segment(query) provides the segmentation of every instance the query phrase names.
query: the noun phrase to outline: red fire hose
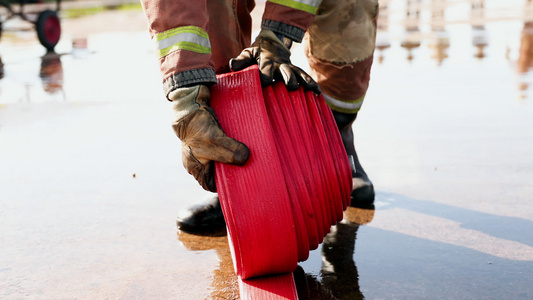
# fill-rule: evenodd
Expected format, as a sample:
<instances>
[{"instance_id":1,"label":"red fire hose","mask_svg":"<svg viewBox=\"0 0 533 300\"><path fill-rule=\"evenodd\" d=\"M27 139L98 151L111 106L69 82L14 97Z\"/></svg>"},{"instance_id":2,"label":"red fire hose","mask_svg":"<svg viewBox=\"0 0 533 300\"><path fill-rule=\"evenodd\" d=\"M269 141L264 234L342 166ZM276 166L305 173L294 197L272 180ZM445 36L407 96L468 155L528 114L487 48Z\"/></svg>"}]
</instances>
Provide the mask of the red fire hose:
<instances>
[{"instance_id":1,"label":"red fire hose","mask_svg":"<svg viewBox=\"0 0 533 300\"><path fill-rule=\"evenodd\" d=\"M281 82L262 90L257 65L242 71L218 76L219 83L212 89L211 103L226 134L246 144L250 150L249 161L242 167L216 163L216 184L227 225L229 242L236 273L241 280L241 298L246 299L251 297L265 299L266 293L295 295L295 288L291 273L296 269L298 261L307 260L310 250L316 249L332 225L341 220L343 211L349 205L351 188L351 173L347 156L330 110L322 96L301 90L289 92Z\"/></svg>"}]
</instances>

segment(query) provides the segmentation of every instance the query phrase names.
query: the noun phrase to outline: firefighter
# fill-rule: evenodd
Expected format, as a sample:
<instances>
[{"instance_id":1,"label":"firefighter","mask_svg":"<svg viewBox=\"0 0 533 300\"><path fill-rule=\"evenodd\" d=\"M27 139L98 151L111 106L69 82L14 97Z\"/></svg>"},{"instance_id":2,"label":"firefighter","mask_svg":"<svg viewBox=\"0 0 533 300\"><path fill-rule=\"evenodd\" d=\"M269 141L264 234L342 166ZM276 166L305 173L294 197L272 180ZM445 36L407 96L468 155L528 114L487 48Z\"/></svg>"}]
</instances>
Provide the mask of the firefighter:
<instances>
[{"instance_id":1,"label":"firefighter","mask_svg":"<svg viewBox=\"0 0 533 300\"><path fill-rule=\"evenodd\" d=\"M150 33L156 45L166 98L171 101L175 116L172 126L182 143L182 157L184 166L207 191L216 192L214 177L214 161L244 166L249 155L249 150L246 145L224 134L209 103L210 87L217 83L216 74L240 70L254 64L259 64L261 83L266 86L277 80L282 80L290 91L302 86L317 93L321 92L332 110L346 150L352 165L353 189L352 194L352 206L371 205L375 198L373 185L359 162L354 144L352 126L362 105L368 86L375 45L376 23L378 8L377 0L267 0L262 17L261 29L255 41L251 43L252 20L251 12L255 5L255 0L216 0L200 1L178 0L142 0L143 8L147 18ZM218 198L216 196L204 203L196 205L179 213L177 223L180 230L196 233L209 232L226 227ZM290 62L290 48L294 42L303 44L310 68L309 74Z\"/></svg>"}]
</instances>

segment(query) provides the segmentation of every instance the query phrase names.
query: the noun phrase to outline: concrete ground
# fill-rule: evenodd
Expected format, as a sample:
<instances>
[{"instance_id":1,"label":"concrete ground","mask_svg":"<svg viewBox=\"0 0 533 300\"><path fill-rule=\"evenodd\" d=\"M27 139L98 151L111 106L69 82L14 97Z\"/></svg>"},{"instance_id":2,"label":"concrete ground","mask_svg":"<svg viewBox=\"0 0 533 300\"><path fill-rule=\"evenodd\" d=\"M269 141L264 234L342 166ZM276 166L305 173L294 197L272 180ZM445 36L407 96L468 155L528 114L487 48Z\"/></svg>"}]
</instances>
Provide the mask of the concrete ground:
<instances>
[{"instance_id":1,"label":"concrete ground","mask_svg":"<svg viewBox=\"0 0 533 300\"><path fill-rule=\"evenodd\" d=\"M180 144L169 126L171 117L169 103L164 100L157 65L142 11L104 13L83 19L63 20L64 33L55 55L46 55L31 31L6 30L0 42L3 73L0 83L0 288L1 299L235 299L239 297L226 237L197 237L176 231L175 220L178 210L209 197L181 167ZM529 70L519 73L522 21L514 20L486 24L486 46L473 46L471 25L459 23L446 26L446 39L434 40L430 34L422 36L421 45L408 51L394 27L383 41L391 43L387 49L377 51L369 93L354 127L358 154L377 191L375 210L348 209L345 219L297 271L301 299L317 299L326 294L342 299L531 299L533 295L533 99L527 88L533 81ZM294 63L306 65L298 47L293 56ZM87 41L87 49L73 49L72 41Z\"/></svg>"}]
</instances>

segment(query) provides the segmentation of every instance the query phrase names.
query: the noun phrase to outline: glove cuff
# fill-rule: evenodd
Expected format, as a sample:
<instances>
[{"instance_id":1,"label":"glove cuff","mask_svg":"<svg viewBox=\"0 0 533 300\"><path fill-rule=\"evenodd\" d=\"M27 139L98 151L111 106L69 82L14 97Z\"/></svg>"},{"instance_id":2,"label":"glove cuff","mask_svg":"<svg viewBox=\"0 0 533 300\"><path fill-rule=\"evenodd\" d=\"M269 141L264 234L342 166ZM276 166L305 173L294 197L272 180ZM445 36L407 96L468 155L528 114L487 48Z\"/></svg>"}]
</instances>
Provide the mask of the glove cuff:
<instances>
[{"instance_id":1,"label":"glove cuff","mask_svg":"<svg viewBox=\"0 0 533 300\"><path fill-rule=\"evenodd\" d=\"M275 42L281 46L286 49L286 51L290 52L290 46L292 46L292 40L286 37L281 34L277 34L272 31L268 29L262 29L255 40L256 42L261 39L264 40L270 40L274 42Z\"/></svg>"},{"instance_id":2,"label":"glove cuff","mask_svg":"<svg viewBox=\"0 0 533 300\"><path fill-rule=\"evenodd\" d=\"M281 34L287 37L296 42L301 43L306 31L300 28L290 25L272 20L264 19L261 24L261 29L268 29Z\"/></svg>"},{"instance_id":3,"label":"glove cuff","mask_svg":"<svg viewBox=\"0 0 533 300\"><path fill-rule=\"evenodd\" d=\"M216 84L217 80L215 70L210 68L201 68L195 69L182 71L172 75L163 82L163 88L168 99L170 93L174 90L180 88L194 86L203 84L208 85Z\"/></svg>"},{"instance_id":4,"label":"glove cuff","mask_svg":"<svg viewBox=\"0 0 533 300\"><path fill-rule=\"evenodd\" d=\"M205 107L209 105L209 99L210 95L208 86L203 85L196 85L196 86L181 88L176 89L170 92L168 96L169 100L173 103L174 118L175 122L178 122L185 117L191 113L197 110L201 107Z\"/></svg>"}]
</instances>

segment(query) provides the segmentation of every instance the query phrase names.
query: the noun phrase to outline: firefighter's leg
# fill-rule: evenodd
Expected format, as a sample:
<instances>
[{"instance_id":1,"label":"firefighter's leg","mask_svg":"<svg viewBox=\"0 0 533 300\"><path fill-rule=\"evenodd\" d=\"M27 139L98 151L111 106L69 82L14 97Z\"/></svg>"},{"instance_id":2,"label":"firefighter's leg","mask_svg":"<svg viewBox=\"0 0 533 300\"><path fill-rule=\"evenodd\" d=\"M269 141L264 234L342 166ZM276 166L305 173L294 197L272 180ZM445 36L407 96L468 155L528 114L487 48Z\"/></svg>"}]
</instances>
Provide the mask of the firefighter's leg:
<instances>
[{"instance_id":1,"label":"firefighter's leg","mask_svg":"<svg viewBox=\"0 0 533 300\"><path fill-rule=\"evenodd\" d=\"M362 105L368 88L375 44L376 24L378 9L377 0L324 0L319 8L317 15L312 23L304 40L304 46L311 70L311 74L319 84L323 92L324 97L332 110L343 140L344 145L352 165L353 186L352 197L352 206L364 206L374 203L374 190L373 185L358 159L353 139L353 124Z\"/></svg>"},{"instance_id":2,"label":"firefighter's leg","mask_svg":"<svg viewBox=\"0 0 533 300\"><path fill-rule=\"evenodd\" d=\"M351 206L360 207L364 207L372 204L374 200L374 188L372 183L362 166L358 158L354 142L354 136L352 126L357 116L357 113L354 114L338 112L333 109L333 114L341 135L352 169L352 175L353 189L351 195Z\"/></svg>"}]
</instances>

